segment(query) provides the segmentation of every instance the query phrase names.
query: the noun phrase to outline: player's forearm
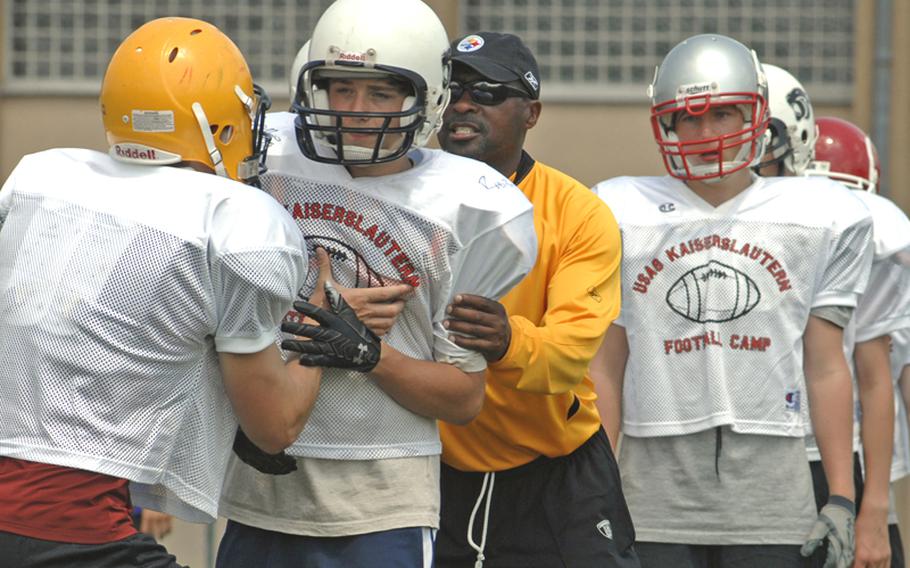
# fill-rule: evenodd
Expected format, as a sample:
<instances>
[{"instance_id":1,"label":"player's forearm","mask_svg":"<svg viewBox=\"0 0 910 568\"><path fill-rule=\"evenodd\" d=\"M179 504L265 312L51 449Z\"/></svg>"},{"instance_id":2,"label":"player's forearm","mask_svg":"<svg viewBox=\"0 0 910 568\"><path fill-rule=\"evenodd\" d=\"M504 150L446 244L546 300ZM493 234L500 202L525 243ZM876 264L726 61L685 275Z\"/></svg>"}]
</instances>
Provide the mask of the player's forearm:
<instances>
[{"instance_id":1,"label":"player's forearm","mask_svg":"<svg viewBox=\"0 0 910 568\"><path fill-rule=\"evenodd\" d=\"M625 367L628 357L628 346L624 328L612 324L608 329L601 345L591 362L589 372L597 395L596 404L605 430L615 451L618 441L622 419L622 396L624 380Z\"/></svg>"},{"instance_id":2,"label":"player's forearm","mask_svg":"<svg viewBox=\"0 0 910 568\"><path fill-rule=\"evenodd\" d=\"M621 428L622 406L622 388L621 383L618 388L613 387L614 383L609 383L603 388L597 387L597 394L596 405L601 418L602 424L615 452ZM599 378L594 378L592 373L592 379L597 385Z\"/></svg>"},{"instance_id":3,"label":"player's forearm","mask_svg":"<svg viewBox=\"0 0 910 568\"><path fill-rule=\"evenodd\" d=\"M863 508L875 506L887 510L888 506L892 455L893 455L893 411L887 421L884 416L878 416L864 411L861 423L863 453L865 469L864 476Z\"/></svg>"},{"instance_id":4,"label":"player's forearm","mask_svg":"<svg viewBox=\"0 0 910 568\"><path fill-rule=\"evenodd\" d=\"M219 354L226 390L242 428L252 442L267 453L278 453L293 443L301 432L311 412L318 393L322 372L321 368L309 368L299 365L296 360L286 363L282 361L275 346L271 346L265 350L256 354L243 355L224 353Z\"/></svg>"},{"instance_id":5,"label":"player's forearm","mask_svg":"<svg viewBox=\"0 0 910 568\"><path fill-rule=\"evenodd\" d=\"M863 506L887 511L891 461L893 453L894 401L893 383L890 375L889 340L888 335L856 344L854 358L856 363L859 400L862 411L861 428L865 470L865 485Z\"/></svg>"},{"instance_id":6,"label":"player's forearm","mask_svg":"<svg viewBox=\"0 0 910 568\"><path fill-rule=\"evenodd\" d=\"M807 385L810 402L810 411L813 429L820 452L825 473L831 494L843 496L853 500L854 496L852 447L853 429L853 410L852 381L845 365L841 372L834 372L821 376L807 377Z\"/></svg>"},{"instance_id":7,"label":"player's forearm","mask_svg":"<svg viewBox=\"0 0 910 568\"><path fill-rule=\"evenodd\" d=\"M402 354L384 342L382 346L382 356L379 363L371 373L379 386L398 403L414 413L456 424L465 424L477 416L483 406L484 392L484 372L467 373L452 365L430 361L418 360Z\"/></svg>"}]
</instances>

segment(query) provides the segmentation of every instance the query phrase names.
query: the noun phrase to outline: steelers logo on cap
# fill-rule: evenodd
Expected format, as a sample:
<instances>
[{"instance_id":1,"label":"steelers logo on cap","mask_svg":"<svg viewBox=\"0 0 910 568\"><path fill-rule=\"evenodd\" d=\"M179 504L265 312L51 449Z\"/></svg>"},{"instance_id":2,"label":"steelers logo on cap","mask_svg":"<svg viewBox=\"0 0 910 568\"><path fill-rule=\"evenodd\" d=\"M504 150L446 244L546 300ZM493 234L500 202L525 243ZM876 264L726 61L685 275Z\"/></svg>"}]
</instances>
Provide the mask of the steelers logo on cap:
<instances>
[{"instance_id":1,"label":"steelers logo on cap","mask_svg":"<svg viewBox=\"0 0 910 568\"><path fill-rule=\"evenodd\" d=\"M469 35L460 41L456 47L457 51L466 53L475 51L481 48L484 44L484 39L478 35Z\"/></svg>"}]
</instances>

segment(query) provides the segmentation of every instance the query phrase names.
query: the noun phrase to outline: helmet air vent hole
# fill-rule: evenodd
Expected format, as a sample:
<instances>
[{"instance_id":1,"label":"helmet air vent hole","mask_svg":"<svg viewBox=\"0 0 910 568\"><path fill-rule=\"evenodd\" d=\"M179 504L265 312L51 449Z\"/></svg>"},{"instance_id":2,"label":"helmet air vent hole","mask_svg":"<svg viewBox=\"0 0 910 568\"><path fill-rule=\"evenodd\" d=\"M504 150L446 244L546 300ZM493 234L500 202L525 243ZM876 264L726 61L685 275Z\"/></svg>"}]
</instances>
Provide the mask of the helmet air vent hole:
<instances>
[{"instance_id":1,"label":"helmet air vent hole","mask_svg":"<svg viewBox=\"0 0 910 568\"><path fill-rule=\"evenodd\" d=\"M191 36L196 35L203 32L202 31L201 29L194 29L194 30L190 32L190 34Z\"/></svg>"},{"instance_id":2,"label":"helmet air vent hole","mask_svg":"<svg viewBox=\"0 0 910 568\"><path fill-rule=\"evenodd\" d=\"M219 126L216 124L212 124L211 123L210 128L212 135L215 135L218 131Z\"/></svg>"},{"instance_id":3,"label":"helmet air vent hole","mask_svg":"<svg viewBox=\"0 0 910 568\"><path fill-rule=\"evenodd\" d=\"M168 60L171 64L175 60L177 56L179 51L177 47L174 47L171 51L168 57Z\"/></svg>"},{"instance_id":4,"label":"helmet air vent hole","mask_svg":"<svg viewBox=\"0 0 910 568\"><path fill-rule=\"evenodd\" d=\"M230 125L226 125L221 131L220 136L219 134L219 139L222 144L229 144L233 136L234 132L234 128Z\"/></svg>"}]
</instances>

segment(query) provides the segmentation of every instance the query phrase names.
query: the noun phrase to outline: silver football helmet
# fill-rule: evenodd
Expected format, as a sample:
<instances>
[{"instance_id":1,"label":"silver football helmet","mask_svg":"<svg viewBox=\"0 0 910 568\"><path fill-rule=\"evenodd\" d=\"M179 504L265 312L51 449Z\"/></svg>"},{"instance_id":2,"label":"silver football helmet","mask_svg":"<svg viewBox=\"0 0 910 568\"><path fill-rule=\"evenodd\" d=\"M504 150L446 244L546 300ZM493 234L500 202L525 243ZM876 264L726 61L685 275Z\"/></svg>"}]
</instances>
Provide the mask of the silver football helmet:
<instances>
[{"instance_id":1,"label":"silver football helmet","mask_svg":"<svg viewBox=\"0 0 910 568\"><path fill-rule=\"evenodd\" d=\"M757 165L757 169L778 163L793 175L802 176L813 157L818 133L813 109L808 95L800 82L786 70L771 64L762 64L767 77L771 117L769 126L770 144L768 151L772 154L770 159Z\"/></svg>"},{"instance_id":2,"label":"silver football helmet","mask_svg":"<svg viewBox=\"0 0 910 568\"><path fill-rule=\"evenodd\" d=\"M651 110L652 129L668 173L674 177L687 180L717 181L730 174L758 163L763 155L766 139L765 135L768 123L767 82L755 52L733 39L719 34L705 34L688 38L673 48L656 69L654 79L648 90L652 105ZM744 122L742 130L720 136L685 142L680 141L675 132L676 120L681 112L700 116L716 105L733 105L743 114ZM704 154L705 145L716 144L718 154L727 148L740 148L733 160L706 164L694 164L690 160L697 155Z\"/></svg>"},{"instance_id":3,"label":"silver football helmet","mask_svg":"<svg viewBox=\"0 0 910 568\"><path fill-rule=\"evenodd\" d=\"M451 68L448 59L449 42L444 27L432 9L420 0L337 0L320 17L311 36L306 62L300 71L291 110L299 114L296 123L299 145L306 156L320 162L360 165L392 161L404 155L410 148L424 146L442 125L442 116L450 97L448 86ZM391 78L407 86L409 92L399 112L336 111L329 107L328 81L342 78ZM343 134L376 134L372 148L343 143ZM382 118L380 127L355 127L351 119Z\"/></svg>"}]
</instances>

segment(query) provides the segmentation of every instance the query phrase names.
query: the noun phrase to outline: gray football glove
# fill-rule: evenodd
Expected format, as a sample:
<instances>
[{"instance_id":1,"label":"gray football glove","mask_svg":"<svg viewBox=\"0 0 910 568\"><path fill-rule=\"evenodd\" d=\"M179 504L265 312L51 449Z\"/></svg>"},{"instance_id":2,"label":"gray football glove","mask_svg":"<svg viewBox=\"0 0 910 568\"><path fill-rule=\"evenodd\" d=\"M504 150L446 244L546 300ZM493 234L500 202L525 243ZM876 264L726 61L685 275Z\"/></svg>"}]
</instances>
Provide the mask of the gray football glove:
<instances>
[{"instance_id":1,"label":"gray football glove","mask_svg":"<svg viewBox=\"0 0 910 568\"><path fill-rule=\"evenodd\" d=\"M826 538L828 542L826 560L823 568L850 568L854 560L855 548L855 536L854 532L855 516L855 506L853 502L839 495L832 495L825 506L821 510L801 550L801 556L810 557Z\"/></svg>"},{"instance_id":2,"label":"gray football glove","mask_svg":"<svg viewBox=\"0 0 910 568\"><path fill-rule=\"evenodd\" d=\"M321 326L317 326L287 321L282 323L282 331L311 339L311 342L291 339L282 341L281 345L283 349L300 353L300 364L307 366L343 368L364 372L369 372L378 364L381 353L381 339L363 324L330 281L326 281L325 286L326 297L331 310L325 310L306 301L293 302L295 310L317 321Z\"/></svg>"}]
</instances>

